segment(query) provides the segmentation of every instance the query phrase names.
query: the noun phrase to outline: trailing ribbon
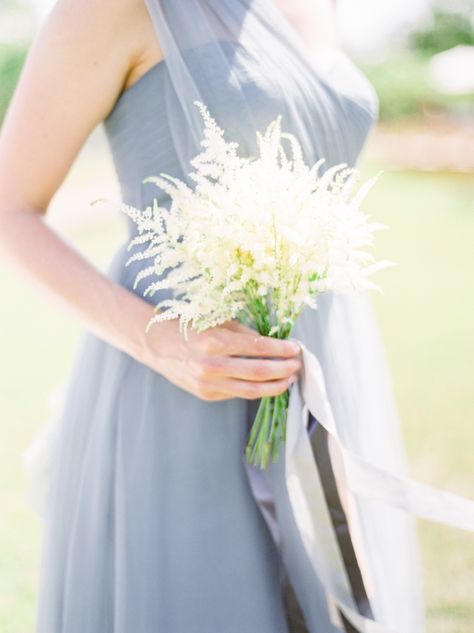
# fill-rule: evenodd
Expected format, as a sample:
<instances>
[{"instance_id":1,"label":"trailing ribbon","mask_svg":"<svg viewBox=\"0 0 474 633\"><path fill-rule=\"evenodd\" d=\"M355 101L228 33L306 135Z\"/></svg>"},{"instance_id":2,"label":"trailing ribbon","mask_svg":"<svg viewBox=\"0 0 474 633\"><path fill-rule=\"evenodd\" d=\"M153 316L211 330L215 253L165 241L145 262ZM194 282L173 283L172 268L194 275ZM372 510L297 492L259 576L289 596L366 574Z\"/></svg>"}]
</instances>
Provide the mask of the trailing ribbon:
<instances>
[{"instance_id":1,"label":"trailing ribbon","mask_svg":"<svg viewBox=\"0 0 474 633\"><path fill-rule=\"evenodd\" d=\"M293 385L290 395L285 452L285 481L292 512L308 558L312 567L324 584L330 598L349 622L361 633L398 633L363 615L357 610L347 573L336 538L319 473L313 454L307 426L310 413L327 432L332 447L338 449L345 484L349 492L369 497L427 519L474 532L474 502L451 493L438 490L410 479L401 477L370 463L345 447L338 434L330 404L327 396L323 372L318 360L299 340L301 346L303 365L299 381Z\"/></svg>"}]
</instances>

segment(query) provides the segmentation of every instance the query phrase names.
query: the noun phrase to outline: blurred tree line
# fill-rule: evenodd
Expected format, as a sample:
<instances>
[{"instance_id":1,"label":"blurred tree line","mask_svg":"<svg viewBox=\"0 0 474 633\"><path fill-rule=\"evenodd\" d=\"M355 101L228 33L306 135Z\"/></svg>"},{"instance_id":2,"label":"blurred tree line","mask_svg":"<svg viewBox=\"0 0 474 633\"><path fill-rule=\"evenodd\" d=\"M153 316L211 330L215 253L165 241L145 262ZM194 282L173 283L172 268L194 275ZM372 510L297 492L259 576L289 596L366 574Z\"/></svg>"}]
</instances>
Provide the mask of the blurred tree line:
<instances>
[{"instance_id":1,"label":"blurred tree line","mask_svg":"<svg viewBox=\"0 0 474 633\"><path fill-rule=\"evenodd\" d=\"M433 9L424 22L399 43L382 62L374 65L364 64L364 71L376 88L380 102L380 120L385 121L392 121L434 113L445 113L454 116L474 118L474 94L444 94L435 88L430 80L429 67L432 56L460 45L474 46L474 2L470 0L451 0L449 4L445 2L434 3Z\"/></svg>"},{"instance_id":2,"label":"blurred tree line","mask_svg":"<svg viewBox=\"0 0 474 633\"><path fill-rule=\"evenodd\" d=\"M459 44L474 45L474 8L466 5L464 11L448 12L436 7L431 16L430 23L426 26L411 33L409 37L409 45L412 50L428 56L447 50Z\"/></svg>"}]
</instances>

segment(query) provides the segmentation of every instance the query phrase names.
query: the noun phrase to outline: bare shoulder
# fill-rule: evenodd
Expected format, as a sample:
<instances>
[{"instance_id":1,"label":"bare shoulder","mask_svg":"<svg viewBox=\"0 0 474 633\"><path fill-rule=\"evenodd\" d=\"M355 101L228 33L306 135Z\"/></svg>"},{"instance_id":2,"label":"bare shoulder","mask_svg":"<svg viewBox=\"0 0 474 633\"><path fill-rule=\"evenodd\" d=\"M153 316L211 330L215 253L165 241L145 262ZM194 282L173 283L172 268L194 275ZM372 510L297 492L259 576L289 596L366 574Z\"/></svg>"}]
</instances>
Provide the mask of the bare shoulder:
<instances>
[{"instance_id":1,"label":"bare shoulder","mask_svg":"<svg viewBox=\"0 0 474 633\"><path fill-rule=\"evenodd\" d=\"M83 143L92 130L108 116L122 91L141 73L161 58L156 35L143 0L57 0L34 38L4 121L0 138L0 189L4 198L8 197L18 205L44 210L63 179Z\"/></svg>"},{"instance_id":2,"label":"bare shoulder","mask_svg":"<svg viewBox=\"0 0 474 633\"><path fill-rule=\"evenodd\" d=\"M141 72L141 68L146 71L147 67L160 60L162 56L144 0L57 0L46 22L45 28L52 31L52 36L58 39L58 45L62 45L72 53L76 47L81 57L86 59L89 64L109 66L120 88L125 88L133 81L133 77Z\"/></svg>"}]
</instances>

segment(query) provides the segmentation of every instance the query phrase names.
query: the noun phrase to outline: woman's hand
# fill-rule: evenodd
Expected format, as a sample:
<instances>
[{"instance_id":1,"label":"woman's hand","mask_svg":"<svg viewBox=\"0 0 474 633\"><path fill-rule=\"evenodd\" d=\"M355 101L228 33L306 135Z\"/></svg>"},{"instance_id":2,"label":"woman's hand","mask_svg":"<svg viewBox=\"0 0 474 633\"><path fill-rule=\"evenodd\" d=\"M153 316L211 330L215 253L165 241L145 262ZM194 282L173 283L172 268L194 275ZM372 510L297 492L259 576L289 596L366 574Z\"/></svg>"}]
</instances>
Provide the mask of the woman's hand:
<instances>
[{"instance_id":1,"label":"woman's hand","mask_svg":"<svg viewBox=\"0 0 474 633\"><path fill-rule=\"evenodd\" d=\"M179 330L178 320L174 319L153 324L148 332L148 345L145 355L145 362L173 383L201 399L210 401L227 399L237 397L253 399L280 394L296 379L296 375L301 367L300 348L297 343L261 336L253 330L233 320L199 334L189 328L187 342Z\"/></svg>"}]
</instances>

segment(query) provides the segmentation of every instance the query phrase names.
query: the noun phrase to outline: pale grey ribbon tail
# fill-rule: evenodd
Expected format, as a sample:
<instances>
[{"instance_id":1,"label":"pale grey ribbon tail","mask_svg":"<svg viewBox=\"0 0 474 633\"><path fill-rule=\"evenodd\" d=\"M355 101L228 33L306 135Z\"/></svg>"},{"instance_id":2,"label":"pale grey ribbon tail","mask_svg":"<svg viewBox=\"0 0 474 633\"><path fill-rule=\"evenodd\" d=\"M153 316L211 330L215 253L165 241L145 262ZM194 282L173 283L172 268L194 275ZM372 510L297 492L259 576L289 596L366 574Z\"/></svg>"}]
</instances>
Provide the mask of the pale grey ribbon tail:
<instances>
[{"instance_id":1,"label":"pale grey ribbon tail","mask_svg":"<svg viewBox=\"0 0 474 633\"><path fill-rule=\"evenodd\" d=\"M474 501L401 477L368 462L346 448L338 435L331 408L327 396L323 372L318 360L300 341L302 349L303 367L301 380L292 387L289 406L285 452L285 480L292 512L308 558L313 568L322 581L329 597L349 622L361 633L396 633L374 620L361 614L356 606L347 573L336 538L318 469L315 461L307 428L309 413L326 429L332 453L337 452L341 477L347 492L365 496L396 507L421 517L474 532Z\"/></svg>"}]
</instances>

